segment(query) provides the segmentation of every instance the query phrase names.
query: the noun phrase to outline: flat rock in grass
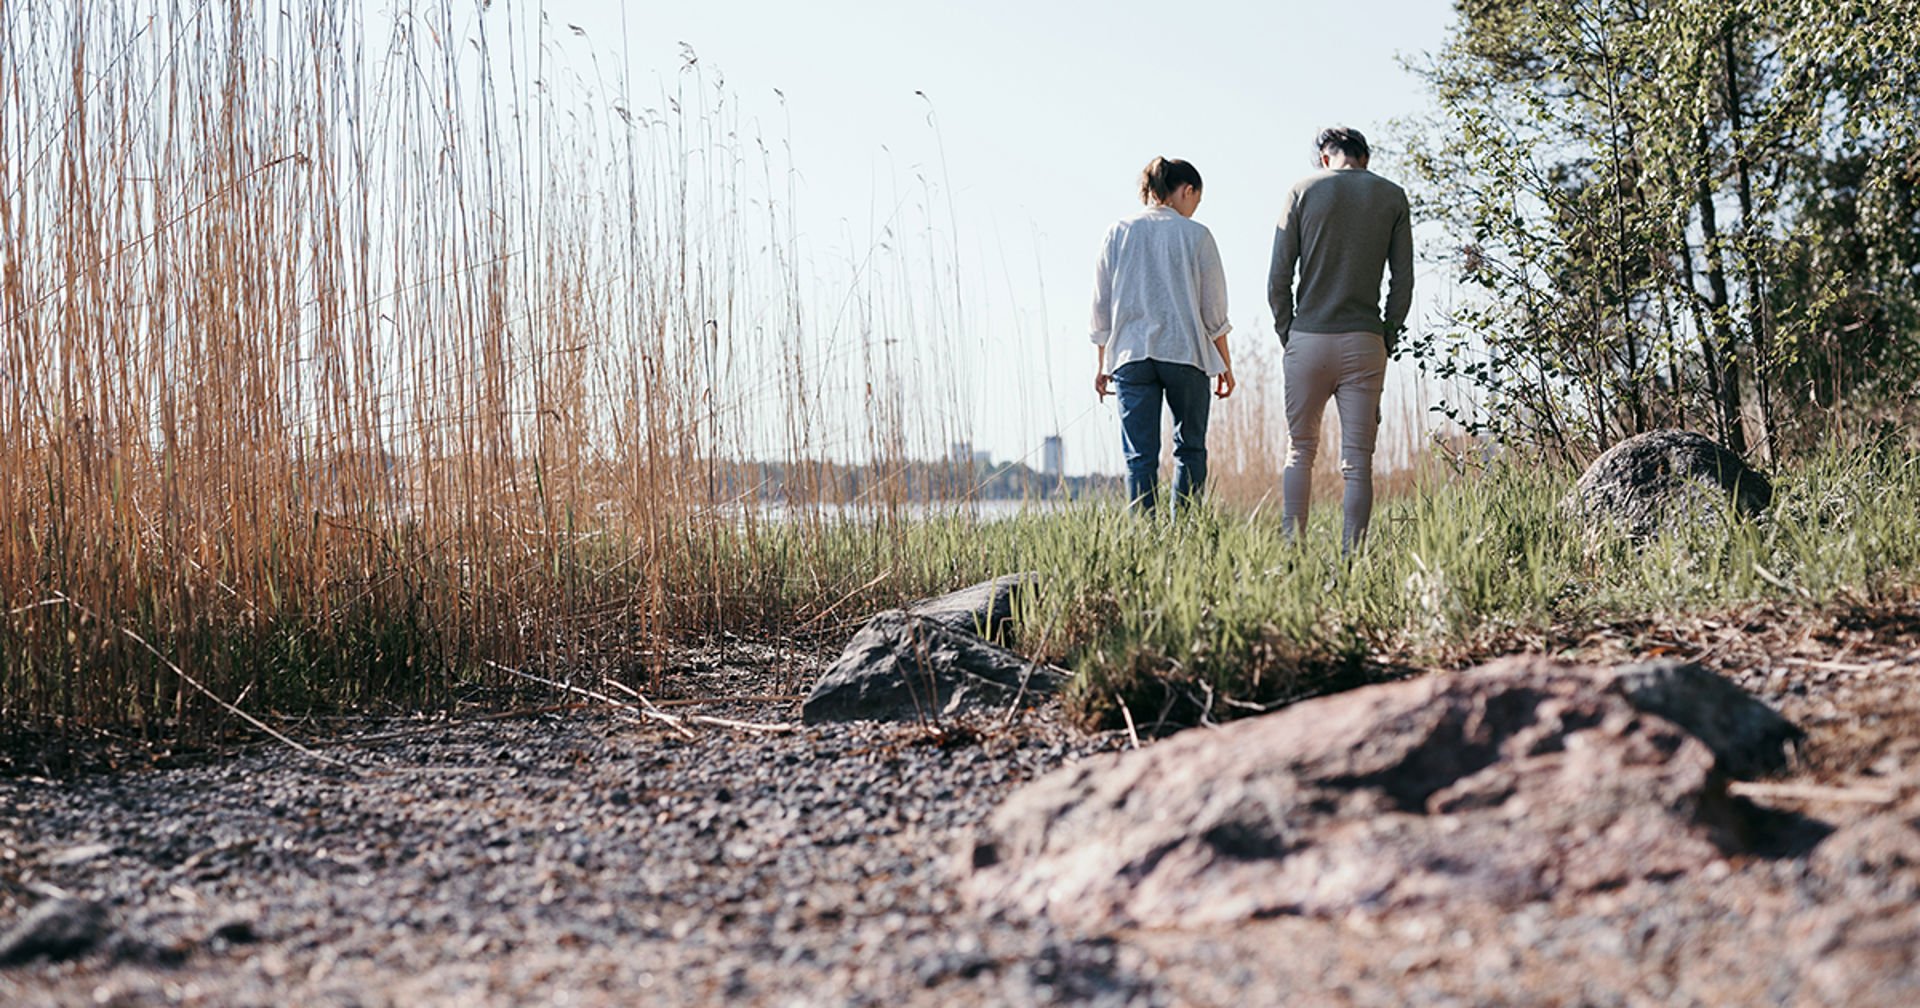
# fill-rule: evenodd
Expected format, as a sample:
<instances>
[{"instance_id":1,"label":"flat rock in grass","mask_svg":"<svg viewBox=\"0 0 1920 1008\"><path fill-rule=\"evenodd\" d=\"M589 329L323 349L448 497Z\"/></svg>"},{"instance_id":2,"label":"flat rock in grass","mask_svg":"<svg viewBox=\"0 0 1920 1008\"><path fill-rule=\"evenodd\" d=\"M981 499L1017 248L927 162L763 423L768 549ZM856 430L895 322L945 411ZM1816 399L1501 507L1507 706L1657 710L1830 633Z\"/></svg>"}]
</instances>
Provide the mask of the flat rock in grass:
<instances>
[{"instance_id":1,"label":"flat rock in grass","mask_svg":"<svg viewBox=\"0 0 1920 1008\"><path fill-rule=\"evenodd\" d=\"M1030 702L1057 691L1067 678L1061 672L1031 661L969 633L957 632L938 620L891 609L876 615L858 631L832 666L823 675L802 707L805 723L863 720L923 720L986 708L1002 710L1023 700Z\"/></svg>"},{"instance_id":2,"label":"flat rock in grass","mask_svg":"<svg viewBox=\"0 0 1920 1008\"><path fill-rule=\"evenodd\" d=\"M995 643L1006 643L1011 633L1015 600L1020 593L1031 589L1038 577L1030 572L999 577L944 595L914 603L905 610L910 615L931 621L955 632L977 636Z\"/></svg>"},{"instance_id":3,"label":"flat rock in grass","mask_svg":"<svg viewBox=\"0 0 1920 1008\"><path fill-rule=\"evenodd\" d=\"M1700 434L1676 430L1659 430L1631 437L1613 446L1589 465L1564 503L1568 511L1590 524L1609 524L1638 539L1647 539L1682 523L1712 523L1728 510L1748 518L1757 517L1772 504L1772 486L1765 476L1747 465L1739 456Z\"/></svg>"},{"instance_id":4,"label":"flat rock in grass","mask_svg":"<svg viewBox=\"0 0 1920 1008\"><path fill-rule=\"evenodd\" d=\"M1035 664L1000 646L1011 634L1015 596L1033 585L1034 574L1018 574L998 578L913 605L905 610L888 610L873 617L856 633L839 658L823 675L802 708L806 723L858 720L913 720L942 717L985 707L999 708L1057 691L1066 679L1059 671Z\"/></svg>"},{"instance_id":5,"label":"flat rock in grass","mask_svg":"<svg viewBox=\"0 0 1920 1008\"><path fill-rule=\"evenodd\" d=\"M97 902L73 898L57 898L42 902L0 935L0 967L11 967L39 960L63 961L83 955L95 948L108 933L107 910Z\"/></svg>"},{"instance_id":6,"label":"flat rock in grass","mask_svg":"<svg viewBox=\"0 0 1920 1008\"><path fill-rule=\"evenodd\" d=\"M1362 688L1214 730L1192 731L1140 751L1090 758L1027 785L993 814L961 852L962 889L980 907L1095 927L1207 925L1288 913L1330 916L1468 899L1502 906L1690 873L1764 834L1759 812L1726 794L1724 764L1763 765L1764 734L1723 733L1711 746L1677 721L1635 705L1635 697L1661 697L1681 720L1698 719L1676 695L1723 696L1649 686L1645 669L1629 674L1518 657L1467 672Z\"/></svg>"}]
</instances>

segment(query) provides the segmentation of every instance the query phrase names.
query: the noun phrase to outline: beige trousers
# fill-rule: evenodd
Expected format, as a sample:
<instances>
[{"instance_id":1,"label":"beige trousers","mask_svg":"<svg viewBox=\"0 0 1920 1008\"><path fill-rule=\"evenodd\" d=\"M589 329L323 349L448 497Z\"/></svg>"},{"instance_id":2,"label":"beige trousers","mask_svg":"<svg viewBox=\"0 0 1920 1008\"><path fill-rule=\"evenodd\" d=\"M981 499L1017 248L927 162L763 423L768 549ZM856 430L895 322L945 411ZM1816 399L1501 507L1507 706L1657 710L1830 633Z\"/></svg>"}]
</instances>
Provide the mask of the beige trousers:
<instances>
[{"instance_id":1,"label":"beige trousers","mask_svg":"<svg viewBox=\"0 0 1920 1008\"><path fill-rule=\"evenodd\" d=\"M1289 450L1283 476L1283 524L1290 536L1306 527L1311 490L1311 472L1318 451L1321 423L1327 401L1334 400L1340 421L1340 461L1344 482L1342 547L1349 551L1364 538L1373 507L1372 464L1380 416L1379 409L1388 354L1382 336L1371 332L1324 334L1294 331L1290 336L1283 357L1286 412L1289 431Z\"/></svg>"}]
</instances>

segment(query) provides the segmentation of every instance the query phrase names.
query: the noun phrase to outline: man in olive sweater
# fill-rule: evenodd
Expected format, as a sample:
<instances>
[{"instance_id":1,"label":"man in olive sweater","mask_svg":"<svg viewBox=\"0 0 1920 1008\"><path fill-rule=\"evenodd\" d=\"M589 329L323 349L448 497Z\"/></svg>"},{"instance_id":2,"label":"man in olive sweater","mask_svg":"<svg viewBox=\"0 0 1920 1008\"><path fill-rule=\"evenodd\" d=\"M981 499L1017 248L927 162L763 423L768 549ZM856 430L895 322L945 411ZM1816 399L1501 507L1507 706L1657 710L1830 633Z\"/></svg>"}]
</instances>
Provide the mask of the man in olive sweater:
<instances>
[{"instance_id":1,"label":"man in olive sweater","mask_svg":"<svg viewBox=\"0 0 1920 1008\"><path fill-rule=\"evenodd\" d=\"M1288 194L1275 237L1269 276L1269 301L1282 345L1289 451L1283 477L1283 523L1291 536L1305 527L1322 414L1330 397L1340 416L1344 514L1343 549L1349 552L1363 540L1372 510L1372 464L1388 353L1403 329L1412 301L1412 241L1409 202L1403 189L1367 170L1371 150L1358 130L1335 128L1322 131L1317 142L1322 169L1295 184ZM1381 277L1391 269L1384 312L1381 306Z\"/></svg>"}]
</instances>

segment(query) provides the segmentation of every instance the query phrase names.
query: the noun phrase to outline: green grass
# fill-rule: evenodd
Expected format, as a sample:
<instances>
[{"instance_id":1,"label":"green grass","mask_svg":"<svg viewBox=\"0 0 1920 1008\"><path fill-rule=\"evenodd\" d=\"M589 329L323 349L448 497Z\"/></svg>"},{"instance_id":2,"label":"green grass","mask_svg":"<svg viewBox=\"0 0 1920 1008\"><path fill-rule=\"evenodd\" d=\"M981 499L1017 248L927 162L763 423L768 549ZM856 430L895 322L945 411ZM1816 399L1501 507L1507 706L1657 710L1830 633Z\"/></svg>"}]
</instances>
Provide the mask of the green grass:
<instances>
[{"instance_id":1,"label":"green grass","mask_svg":"<svg viewBox=\"0 0 1920 1008\"><path fill-rule=\"evenodd\" d=\"M1523 646L1548 646L1562 630L1618 619L1675 618L1771 601L1813 609L1904 600L1920 578L1920 463L1892 449L1823 453L1779 474L1772 513L1758 523L1733 519L1677 530L1645 546L1578 528L1558 507L1575 473L1505 464L1434 483L1379 506L1369 547L1347 562L1337 553L1337 508L1323 506L1300 544L1286 541L1277 514L1217 510L1180 523L1146 523L1109 504L986 524L934 522L904 530L899 556L914 558L895 587L922 590L1015 570L1035 570L1042 580L1023 612L1022 649L1075 670L1069 712L1087 726L1225 719L1419 667L1452 665Z\"/></svg>"}]
</instances>

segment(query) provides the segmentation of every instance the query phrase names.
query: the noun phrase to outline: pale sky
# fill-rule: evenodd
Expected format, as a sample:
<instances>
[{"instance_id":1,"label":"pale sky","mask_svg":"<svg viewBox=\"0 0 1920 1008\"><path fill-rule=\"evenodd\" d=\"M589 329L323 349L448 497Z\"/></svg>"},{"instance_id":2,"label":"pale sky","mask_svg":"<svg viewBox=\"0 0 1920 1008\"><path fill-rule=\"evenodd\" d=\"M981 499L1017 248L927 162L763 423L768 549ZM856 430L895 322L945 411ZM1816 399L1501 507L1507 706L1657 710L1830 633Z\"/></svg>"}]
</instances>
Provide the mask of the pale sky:
<instances>
[{"instance_id":1,"label":"pale sky","mask_svg":"<svg viewBox=\"0 0 1920 1008\"><path fill-rule=\"evenodd\" d=\"M1098 408L1090 387L1094 355L1085 335L1094 255L1108 225L1137 209L1136 174L1155 155L1187 158L1205 177L1205 199L1197 215L1219 241L1229 281L1234 348L1276 343L1264 297L1267 260L1280 196L1311 164L1311 140L1319 128L1340 123L1364 130L1376 149L1375 171L1396 177L1394 118L1422 113L1427 95L1397 59L1438 50L1454 15L1448 0L1195 0L1173 4L1120 0L974 0L964 3L755 0L623 4L609 0L544 0L557 60L584 61L597 52L602 77L622 73L638 94L672 86L689 45L705 71L720 70L748 129L792 144L799 226L815 261L858 259L888 205L926 176L938 191L934 226L955 231L967 342L979 347L973 366L951 369L976 447L1038 466L1038 442L1057 429L1066 437L1069 472L1121 470L1113 400ZM1421 262L1414 325L1445 283L1444 271ZM1241 383L1279 384L1277 359L1272 367L1239 367ZM1412 367L1396 361L1394 389L1410 396ZM486 18L500 17L512 0L497 0Z\"/></svg>"}]
</instances>

